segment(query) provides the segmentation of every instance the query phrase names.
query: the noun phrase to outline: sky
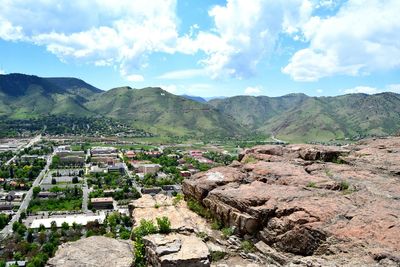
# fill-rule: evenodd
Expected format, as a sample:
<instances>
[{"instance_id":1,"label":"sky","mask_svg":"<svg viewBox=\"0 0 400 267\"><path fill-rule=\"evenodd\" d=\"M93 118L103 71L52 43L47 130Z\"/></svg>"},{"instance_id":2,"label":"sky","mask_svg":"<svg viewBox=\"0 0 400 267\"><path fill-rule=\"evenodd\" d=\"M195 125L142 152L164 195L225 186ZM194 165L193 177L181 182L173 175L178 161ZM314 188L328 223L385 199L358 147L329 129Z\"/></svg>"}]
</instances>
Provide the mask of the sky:
<instances>
[{"instance_id":1,"label":"sky","mask_svg":"<svg viewBox=\"0 0 400 267\"><path fill-rule=\"evenodd\" d=\"M327 96L351 93L365 93L372 94L387 91L400 92L400 0L200 0L88 0L84 1L22 0L0 0L0 74L23 73L47 77L77 77L103 90L121 86L136 88L159 86L172 93L193 95L205 97L243 95L258 95L277 96L293 93L303 93L313 96Z\"/></svg>"}]
</instances>

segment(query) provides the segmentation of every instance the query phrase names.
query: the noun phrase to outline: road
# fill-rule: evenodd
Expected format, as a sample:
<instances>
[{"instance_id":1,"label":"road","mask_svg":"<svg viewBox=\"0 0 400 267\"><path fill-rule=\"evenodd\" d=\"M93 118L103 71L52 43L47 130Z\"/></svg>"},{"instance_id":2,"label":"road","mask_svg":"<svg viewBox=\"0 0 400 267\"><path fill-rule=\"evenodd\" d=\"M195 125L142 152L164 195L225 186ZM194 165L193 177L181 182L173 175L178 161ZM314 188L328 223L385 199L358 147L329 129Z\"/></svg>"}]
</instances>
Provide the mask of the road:
<instances>
[{"instance_id":1,"label":"road","mask_svg":"<svg viewBox=\"0 0 400 267\"><path fill-rule=\"evenodd\" d=\"M134 177L132 176L131 172L130 172L128 167L124 161L123 154L121 153L120 152L119 156L121 159L125 172L128 176L132 182L132 185L135 187L138 192L141 192L141 188L140 187L137 183Z\"/></svg>"},{"instance_id":2,"label":"road","mask_svg":"<svg viewBox=\"0 0 400 267\"><path fill-rule=\"evenodd\" d=\"M41 181L49 169L49 168L51 164L54 153L52 155L47 158L47 162L43 170L42 170L34 181L31 188L29 190L26 194L18 210L7 225L3 229L0 233L0 237L2 238L7 236L12 233L12 224L17 221L19 220L22 211L25 211L28 207L30 201L31 201L33 193L33 188L40 185Z\"/></svg>"},{"instance_id":3,"label":"road","mask_svg":"<svg viewBox=\"0 0 400 267\"><path fill-rule=\"evenodd\" d=\"M85 177L84 178L84 183L82 187L83 198L82 199L82 212L87 213L88 213L88 198L90 191L87 185L87 181Z\"/></svg>"},{"instance_id":4,"label":"road","mask_svg":"<svg viewBox=\"0 0 400 267\"><path fill-rule=\"evenodd\" d=\"M16 151L14 156L9 160L5 163L6 166L10 164L14 161L17 156L18 152L19 152L24 149L27 148L31 147L32 146L41 140L41 134L38 135L31 139L29 143L24 146L22 146Z\"/></svg>"}]
</instances>

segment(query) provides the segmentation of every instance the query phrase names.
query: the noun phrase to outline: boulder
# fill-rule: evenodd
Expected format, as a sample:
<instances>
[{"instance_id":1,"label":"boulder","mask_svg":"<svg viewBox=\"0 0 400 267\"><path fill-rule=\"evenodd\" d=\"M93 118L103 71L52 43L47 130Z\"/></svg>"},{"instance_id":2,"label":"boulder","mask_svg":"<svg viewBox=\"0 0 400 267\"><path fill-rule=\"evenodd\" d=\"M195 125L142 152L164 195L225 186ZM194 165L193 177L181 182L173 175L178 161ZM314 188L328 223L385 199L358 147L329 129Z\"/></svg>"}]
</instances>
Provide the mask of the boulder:
<instances>
[{"instance_id":1,"label":"boulder","mask_svg":"<svg viewBox=\"0 0 400 267\"><path fill-rule=\"evenodd\" d=\"M163 235L157 234L146 236L143 239L145 246L145 250L148 263L155 267L184 267L188 266L199 267L205 267L210 266L210 254L207 245L199 238L193 235L185 235L176 233L172 233L168 235Z\"/></svg>"},{"instance_id":2,"label":"boulder","mask_svg":"<svg viewBox=\"0 0 400 267\"><path fill-rule=\"evenodd\" d=\"M77 267L92 266L107 267L111 266L120 267L130 267L133 263L133 252L131 242L114 239L101 236L95 236L86 238L73 242L63 243L58 249L54 257L48 260L47 266L56 267L60 266L67 267Z\"/></svg>"},{"instance_id":3,"label":"boulder","mask_svg":"<svg viewBox=\"0 0 400 267\"><path fill-rule=\"evenodd\" d=\"M229 167L221 167L197 174L189 179L184 180L183 185L185 197L197 200L225 225L234 227L241 236L251 235L264 245L264 253L278 263L321 264L352 265L358 261L364 265L373 265L390 262L397 263L400 253L400 211L399 207L400 195L400 136L383 139L369 139L356 144L340 147L314 145L258 146L244 151L239 158L240 163L233 164Z\"/></svg>"}]
</instances>

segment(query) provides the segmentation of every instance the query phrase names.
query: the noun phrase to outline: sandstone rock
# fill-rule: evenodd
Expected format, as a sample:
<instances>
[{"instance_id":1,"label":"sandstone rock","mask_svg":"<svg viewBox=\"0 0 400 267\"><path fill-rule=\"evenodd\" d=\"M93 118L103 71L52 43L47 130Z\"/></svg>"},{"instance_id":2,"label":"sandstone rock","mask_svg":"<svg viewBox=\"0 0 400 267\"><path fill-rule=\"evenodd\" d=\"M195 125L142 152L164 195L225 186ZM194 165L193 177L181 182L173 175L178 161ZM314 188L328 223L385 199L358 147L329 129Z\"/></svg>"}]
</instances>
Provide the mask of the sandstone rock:
<instances>
[{"instance_id":1,"label":"sandstone rock","mask_svg":"<svg viewBox=\"0 0 400 267\"><path fill-rule=\"evenodd\" d=\"M158 234L146 236L143 239L146 249L146 256L150 265L157 267L184 267L188 266L199 267L205 267L210 266L210 262L209 258L210 256L208 248L202 240L192 235L188 236L180 234L173 233L168 235L162 235Z\"/></svg>"},{"instance_id":2,"label":"sandstone rock","mask_svg":"<svg viewBox=\"0 0 400 267\"><path fill-rule=\"evenodd\" d=\"M295 260L305 265L310 264L325 266L331 264L339 266L360 262L365 266L395 262L400 254L400 202L400 137L384 139L371 139L344 148L313 145L261 146L246 150L239 156L240 162L227 167L212 169L207 172L198 174L183 182L184 193L187 198L194 198L201 202L216 217L228 225L236 227L238 233L242 235L253 235L273 250L277 250L285 255L287 264L294 264ZM376 257L372 255L390 255L385 257ZM283 260L273 259L282 264Z\"/></svg>"},{"instance_id":3,"label":"sandstone rock","mask_svg":"<svg viewBox=\"0 0 400 267\"><path fill-rule=\"evenodd\" d=\"M131 245L129 241L118 240L101 236L94 236L73 242L63 243L58 249L55 256L48 261L47 265L56 267L60 266L67 267L107 267L111 266L120 267L128 267L132 266L133 260L133 253Z\"/></svg>"}]
</instances>

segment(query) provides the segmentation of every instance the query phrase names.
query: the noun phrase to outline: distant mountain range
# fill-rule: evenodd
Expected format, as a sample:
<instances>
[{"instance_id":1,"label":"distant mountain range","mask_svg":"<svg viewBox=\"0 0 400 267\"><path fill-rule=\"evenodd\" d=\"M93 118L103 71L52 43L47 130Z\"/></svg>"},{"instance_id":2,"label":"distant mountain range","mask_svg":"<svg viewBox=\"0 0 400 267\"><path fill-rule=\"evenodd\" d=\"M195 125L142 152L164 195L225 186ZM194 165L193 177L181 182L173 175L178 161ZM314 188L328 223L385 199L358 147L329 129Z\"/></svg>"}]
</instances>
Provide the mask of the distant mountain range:
<instances>
[{"instance_id":1,"label":"distant mountain range","mask_svg":"<svg viewBox=\"0 0 400 267\"><path fill-rule=\"evenodd\" d=\"M279 97L254 96L239 96L208 100L199 97L174 95L160 88L133 89L129 87L122 87L103 91L77 78L44 78L21 74L0 75L0 116L13 119L35 118L48 115L57 115L94 118L101 116L112 118L156 134L170 136L219 137L247 137L251 134L270 136L289 141L323 141L369 135L388 135L398 133L400 128L400 94L384 93L372 95L360 94L353 94L334 97L312 97L302 94L291 94Z\"/></svg>"}]
</instances>

